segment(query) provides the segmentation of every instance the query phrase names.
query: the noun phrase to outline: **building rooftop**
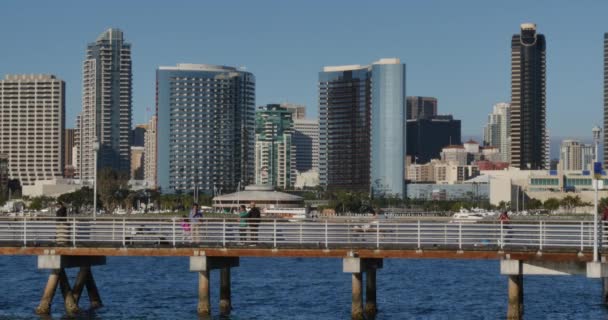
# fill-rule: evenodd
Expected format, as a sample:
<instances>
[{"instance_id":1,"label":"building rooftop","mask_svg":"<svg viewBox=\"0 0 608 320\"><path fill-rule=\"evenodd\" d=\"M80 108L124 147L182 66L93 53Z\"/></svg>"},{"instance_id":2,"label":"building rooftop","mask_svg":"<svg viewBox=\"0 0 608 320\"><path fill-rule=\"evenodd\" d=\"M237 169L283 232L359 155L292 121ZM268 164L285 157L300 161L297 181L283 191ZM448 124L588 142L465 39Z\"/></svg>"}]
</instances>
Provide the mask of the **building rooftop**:
<instances>
[{"instance_id":1,"label":"building rooftop","mask_svg":"<svg viewBox=\"0 0 608 320\"><path fill-rule=\"evenodd\" d=\"M179 63L175 66L162 66L158 67L158 70L164 70L185 71L243 71L235 67L218 65L204 64Z\"/></svg>"},{"instance_id":2,"label":"building rooftop","mask_svg":"<svg viewBox=\"0 0 608 320\"><path fill-rule=\"evenodd\" d=\"M217 196L213 198L213 201L231 201L240 202L244 204L253 201L266 201L289 202L303 201L303 197L298 196L287 193L275 191L272 186L262 185L252 185L245 187L245 190L233 193Z\"/></svg>"}]
</instances>

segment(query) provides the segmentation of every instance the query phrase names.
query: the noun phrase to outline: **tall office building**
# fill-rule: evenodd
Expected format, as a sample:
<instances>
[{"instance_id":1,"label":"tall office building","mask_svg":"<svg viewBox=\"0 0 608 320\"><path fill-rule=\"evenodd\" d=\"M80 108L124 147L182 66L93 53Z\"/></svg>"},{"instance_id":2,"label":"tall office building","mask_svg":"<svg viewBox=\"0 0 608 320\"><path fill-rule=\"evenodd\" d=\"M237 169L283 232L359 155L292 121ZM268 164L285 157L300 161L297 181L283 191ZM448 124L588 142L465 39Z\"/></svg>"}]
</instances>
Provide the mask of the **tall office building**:
<instances>
[{"instance_id":1,"label":"tall office building","mask_svg":"<svg viewBox=\"0 0 608 320\"><path fill-rule=\"evenodd\" d=\"M442 148L452 145L461 145L461 121L455 119L450 115L438 115L432 118L424 118L407 120L407 154L411 159L412 163L424 164L432 160L430 159L439 159Z\"/></svg>"},{"instance_id":2,"label":"tall office building","mask_svg":"<svg viewBox=\"0 0 608 320\"><path fill-rule=\"evenodd\" d=\"M291 112L294 120L299 119L304 119L306 114L305 115L306 107L303 105L288 103L282 103L281 102L280 107Z\"/></svg>"},{"instance_id":3,"label":"tall office building","mask_svg":"<svg viewBox=\"0 0 608 320\"><path fill-rule=\"evenodd\" d=\"M314 169L319 170L319 121L310 119L294 119L294 131L292 141L295 148L295 168L299 173Z\"/></svg>"},{"instance_id":4,"label":"tall office building","mask_svg":"<svg viewBox=\"0 0 608 320\"><path fill-rule=\"evenodd\" d=\"M423 118L431 118L437 115L437 110L438 106L437 99L433 97L409 96L407 99L407 110L406 108L407 116L407 120Z\"/></svg>"},{"instance_id":5,"label":"tall office building","mask_svg":"<svg viewBox=\"0 0 608 320\"><path fill-rule=\"evenodd\" d=\"M341 189L366 192L371 192L375 195L384 195L389 194L404 198L405 128L406 115L405 88L406 69L399 59L382 59L367 66L355 65L331 67L325 67L319 74L320 131L319 158L320 183L330 189Z\"/></svg>"},{"instance_id":6,"label":"tall office building","mask_svg":"<svg viewBox=\"0 0 608 320\"><path fill-rule=\"evenodd\" d=\"M133 146L138 146L143 147L145 142L145 135L148 125L149 124L140 124L135 126L135 128L131 130L131 138L130 145Z\"/></svg>"},{"instance_id":7,"label":"tall office building","mask_svg":"<svg viewBox=\"0 0 608 320\"><path fill-rule=\"evenodd\" d=\"M286 188L291 187L294 173L293 162L295 162L295 156L292 142L293 134L293 124L292 111L283 108L279 105L271 104L260 109L256 112L255 141L255 183L262 185L270 185L276 187Z\"/></svg>"},{"instance_id":8,"label":"tall office building","mask_svg":"<svg viewBox=\"0 0 608 320\"><path fill-rule=\"evenodd\" d=\"M147 126L147 129L144 136L144 178L146 181L148 187L154 189L157 187L157 172L156 168L157 162L157 134L156 136L157 128L157 116L152 116Z\"/></svg>"},{"instance_id":9,"label":"tall office building","mask_svg":"<svg viewBox=\"0 0 608 320\"><path fill-rule=\"evenodd\" d=\"M511 165L518 168L536 170L545 168L547 159L546 150L546 103L545 99L546 69L545 57L546 53L546 45L544 35L536 33L536 25L531 23L523 23L521 27L521 33L512 36L511 76Z\"/></svg>"},{"instance_id":10,"label":"tall office building","mask_svg":"<svg viewBox=\"0 0 608 320\"><path fill-rule=\"evenodd\" d=\"M74 178L74 170L75 170L73 162L74 157L75 133L76 129L66 128L64 134L64 160L65 164L64 169L64 178Z\"/></svg>"},{"instance_id":11,"label":"tall office building","mask_svg":"<svg viewBox=\"0 0 608 320\"><path fill-rule=\"evenodd\" d=\"M83 92L82 111L79 118L78 144L79 148L77 175L84 180L92 180L94 176L94 141L99 141L97 168L109 167L118 171L128 173L130 169L130 150L132 111L132 76L131 45L125 41L122 31L118 29L108 29L100 35L94 43L90 43L87 47L86 59L83 64Z\"/></svg>"},{"instance_id":12,"label":"tall office building","mask_svg":"<svg viewBox=\"0 0 608 320\"><path fill-rule=\"evenodd\" d=\"M608 133L605 131L608 130L608 33L604 33L604 89L603 93L604 101L604 133L603 156L604 168L608 168Z\"/></svg>"},{"instance_id":13,"label":"tall office building","mask_svg":"<svg viewBox=\"0 0 608 320\"><path fill-rule=\"evenodd\" d=\"M510 103L498 103L493 106L493 112L488 117L488 122L484 128L484 145L498 148L501 156L501 161L506 162L510 162L510 128L511 124L510 113Z\"/></svg>"},{"instance_id":14,"label":"tall office building","mask_svg":"<svg viewBox=\"0 0 608 320\"><path fill-rule=\"evenodd\" d=\"M52 180L63 177L65 163L64 146L65 112L65 82L52 75L7 75L4 80L0 80L0 153L8 155L8 167L10 179L19 179L22 186L29 186L40 180Z\"/></svg>"},{"instance_id":15,"label":"tall office building","mask_svg":"<svg viewBox=\"0 0 608 320\"><path fill-rule=\"evenodd\" d=\"M145 154L144 156L145 148L142 146L131 146L130 174L130 178L134 180L144 180L144 168Z\"/></svg>"},{"instance_id":16,"label":"tall office building","mask_svg":"<svg viewBox=\"0 0 608 320\"><path fill-rule=\"evenodd\" d=\"M8 161L8 155L6 154L0 153L0 199L7 199L8 193L8 182L9 178Z\"/></svg>"},{"instance_id":17,"label":"tall office building","mask_svg":"<svg viewBox=\"0 0 608 320\"><path fill-rule=\"evenodd\" d=\"M232 191L249 184L253 183L255 136L254 130L255 110L255 78L253 74L233 67L198 64L179 64L175 67L158 67L157 72L157 182L163 192L170 193L177 191L193 191L196 185L202 191L207 193Z\"/></svg>"},{"instance_id":18,"label":"tall office building","mask_svg":"<svg viewBox=\"0 0 608 320\"><path fill-rule=\"evenodd\" d=\"M590 144L583 144L577 140L563 140L560 147L560 162L562 170L592 170L592 165L594 157L594 146Z\"/></svg>"}]
</instances>

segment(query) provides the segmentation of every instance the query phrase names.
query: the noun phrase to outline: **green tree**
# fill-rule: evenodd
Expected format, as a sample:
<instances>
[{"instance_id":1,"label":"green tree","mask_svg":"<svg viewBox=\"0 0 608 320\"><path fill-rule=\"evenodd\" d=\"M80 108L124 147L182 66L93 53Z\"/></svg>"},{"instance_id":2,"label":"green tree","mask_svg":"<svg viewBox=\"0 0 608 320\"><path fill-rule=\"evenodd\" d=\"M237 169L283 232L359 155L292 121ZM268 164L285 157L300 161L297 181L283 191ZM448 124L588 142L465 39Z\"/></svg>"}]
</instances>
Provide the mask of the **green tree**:
<instances>
[{"instance_id":1,"label":"green tree","mask_svg":"<svg viewBox=\"0 0 608 320\"><path fill-rule=\"evenodd\" d=\"M554 211L552 210L557 210L560 206L560 200L559 200L555 198L548 198L543 204L544 209Z\"/></svg>"},{"instance_id":2,"label":"green tree","mask_svg":"<svg viewBox=\"0 0 608 320\"><path fill-rule=\"evenodd\" d=\"M76 214L80 213L84 208L93 206L93 189L85 186L80 189L70 193L63 194L59 196L57 200L63 202L67 206L72 208L72 212Z\"/></svg>"},{"instance_id":3,"label":"green tree","mask_svg":"<svg viewBox=\"0 0 608 320\"><path fill-rule=\"evenodd\" d=\"M128 193L128 182L129 178L128 173L116 171L110 168L102 168L98 174L98 188L99 196L107 213L112 214L119 205L123 203Z\"/></svg>"},{"instance_id":4,"label":"green tree","mask_svg":"<svg viewBox=\"0 0 608 320\"><path fill-rule=\"evenodd\" d=\"M34 210L39 210L47 208L52 205L55 201L55 199L51 197L43 196L37 196L39 197L35 197L31 198L31 201L28 207L29 209Z\"/></svg>"},{"instance_id":5,"label":"green tree","mask_svg":"<svg viewBox=\"0 0 608 320\"><path fill-rule=\"evenodd\" d=\"M526 200L526 209L528 209L533 210L542 208L543 204L540 200L533 198Z\"/></svg>"},{"instance_id":6,"label":"green tree","mask_svg":"<svg viewBox=\"0 0 608 320\"><path fill-rule=\"evenodd\" d=\"M560 200L560 205L564 207L570 212L574 208L582 205L583 203L578 195L574 196L569 195Z\"/></svg>"}]
</instances>

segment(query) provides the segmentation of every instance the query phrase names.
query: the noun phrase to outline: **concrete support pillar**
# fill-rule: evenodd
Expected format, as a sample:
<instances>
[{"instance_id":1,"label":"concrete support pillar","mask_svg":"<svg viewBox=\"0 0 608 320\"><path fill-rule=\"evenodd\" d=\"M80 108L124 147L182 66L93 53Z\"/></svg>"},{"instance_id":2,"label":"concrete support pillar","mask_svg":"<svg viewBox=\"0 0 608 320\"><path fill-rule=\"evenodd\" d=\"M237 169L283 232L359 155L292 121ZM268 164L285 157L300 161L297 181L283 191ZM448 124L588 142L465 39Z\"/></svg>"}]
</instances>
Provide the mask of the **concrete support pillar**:
<instances>
[{"instance_id":1,"label":"concrete support pillar","mask_svg":"<svg viewBox=\"0 0 608 320\"><path fill-rule=\"evenodd\" d=\"M56 269L51 271L39 305L35 310L36 314L43 315L50 315L51 309L51 304L56 291L58 285L59 275L59 271L60 270Z\"/></svg>"},{"instance_id":2,"label":"concrete support pillar","mask_svg":"<svg viewBox=\"0 0 608 320\"><path fill-rule=\"evenodd\" d=\"M368 319L374 319L377 313L376 294L376 268L369 268L366 272L366 285L365 283L366 288L365 297L365 315Z\"/></svg>"},{"instance_id":3,"label":"concrete support pillar","mask_svg":"<svg viewBox=\"0 0 608 320\"><path fill-rule=\"evenodd\" d=\"M507 319L512 320L519 320L523 318L523 275L508 275L508 304Z\"/></svg>"},{"instance_id":4,"label":"concrete support pillar","mask_svg":"<svg viewBox=\"0 0 608 320\"><path fill-rule=\"evenodd\" d=\"M201 316L211 316L210 297L210 292L209 279L210 273L208 269L203 271L199 271L199 285L198 289L199 299L197 309L198 314Z\"/></svg>"},{"instance_id":5,"label":"concrete support pillar","mask_svg":"<svg viewBox=\"0 0 608 320\"><path fill-rule=\"evenodd\" d=\"M94 309L99 308L103 306L101 298L97 288L96 283L94 279L93 274L89 267L89 272L87 273L86 282L87 293L88 293L90 303L90 307Z\"/></svg>"},{"instance_id":6,"label":"concrete support pillar","mask_svg":"<svg viewBox=\"0 0 608 320\"><path fill-rule=\"evenodd\" d=\"M230 268L226 267L220 270L220 315L225 316L230 314L231 308L231 279Z\"/></svg>"},{"instance_id":7,"label":"concrete support pillar","mask_svg":"<svg viewBox=\"0 0 608 320\"><path fill-rule=\"evenodd\" d=\"M81 267L77 275L74 285L72 289L75 302L78 304L88 276L88 274L90 271L90 267Z\"/></svg>"},{"instance_id":8,"label":"concrete support pillar","mask_svg":"<svg viewBox=\"0 0 608 320\"><path fill-rule=\"evenodd\" d=\"M360 272L352 273L352 299L351 314L353 320L364 320L363 310L362 287L362 275Z\"/></svg>"},{"instance_id":9,"label":"concrete support pillar","mask_svg":"<svg viewBox=\"0 0 608 320\"><path fill-rule=\"evenodd\" d=\"M66 312L69 314L75 314L79 312L79 309L73 295L72 289L64 269L60 269L59 274L59 281L60 289L63 295Z\"/></svg>"}]
</instances>

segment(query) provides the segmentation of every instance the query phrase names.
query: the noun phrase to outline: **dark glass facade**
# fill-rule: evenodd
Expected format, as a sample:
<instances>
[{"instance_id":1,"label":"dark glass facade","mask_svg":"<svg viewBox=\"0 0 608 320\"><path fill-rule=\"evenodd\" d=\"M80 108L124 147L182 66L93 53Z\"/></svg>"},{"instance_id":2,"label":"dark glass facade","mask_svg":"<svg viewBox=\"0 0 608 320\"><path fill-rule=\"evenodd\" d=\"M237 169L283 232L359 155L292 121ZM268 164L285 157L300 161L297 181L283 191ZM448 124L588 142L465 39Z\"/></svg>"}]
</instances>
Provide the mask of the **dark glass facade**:
<instances>
[{"instance_id":1,"label":"dark glass facade","mask_svg":"<svg viewBox=\"0 0 608 320\"><path fill-rule=\"evenodd\" d=\"M433 159L439 159L442 148L451 145L461 145L461 120L454 120L452 116L447 115L445 116L437 116L432 119L419 119L407 121L407 155L411 157L412 163L426 163Z\"/></svg>"},{"instance_id":2,"label":"dark glass facade","mask_svg":"<svg viewBox=\"0 0 608 320\"><path fill-rule=\"evenodd\" d=\"M370 101L371 80L370 73L367 68L353 70L324 72L319 73L319 102L320 124L319 161L320 183L330 190L342 189L363 192L370 192L370 148L371 114Z\"/></svg>"},{"instance_id":3,"label":"dark glass facade","mask_svg":"<svg viewBox=\"0 0 608 320\"><path fill-rule=\"evenodd\" d=\"M437 115L437 99L433 97L409 96L407 99L407 110L406 108L407 116L407 120L423 118L427 119L433 117Z\"/></svg>"},{"instance_id":4,"label":"dark glass facade","mask_svg":"<svg viewBox=\"0 0 608 320\"><path fill-rule=\"evenodd\" d=\"M534 24L527 23L521 25L521 33L512 36L511 100L511 165L516 168L537 170L545 168L547 162L546 133L546 103L545 99L546 73L545 53L546 49L545 36L536 33L536 28Z\"/></svg>"},{"instance_id":5,"label":"dark glass facade","mask_svg":"<svg viewBox=\"0 0 608 320\"><path fill-rule=\"evenodd\" d=\"M604 168L608 168L608 134L605 132L608 128L608 33L604 33L604 89L603 93L604 103L604 143L603 154Z\"/></svg>"}]
</instances>

